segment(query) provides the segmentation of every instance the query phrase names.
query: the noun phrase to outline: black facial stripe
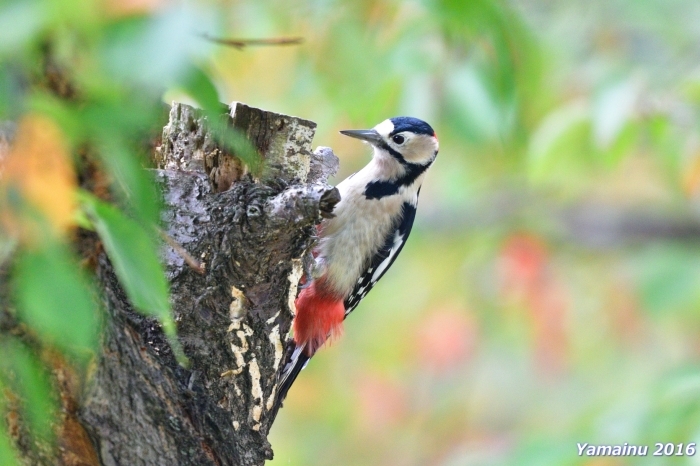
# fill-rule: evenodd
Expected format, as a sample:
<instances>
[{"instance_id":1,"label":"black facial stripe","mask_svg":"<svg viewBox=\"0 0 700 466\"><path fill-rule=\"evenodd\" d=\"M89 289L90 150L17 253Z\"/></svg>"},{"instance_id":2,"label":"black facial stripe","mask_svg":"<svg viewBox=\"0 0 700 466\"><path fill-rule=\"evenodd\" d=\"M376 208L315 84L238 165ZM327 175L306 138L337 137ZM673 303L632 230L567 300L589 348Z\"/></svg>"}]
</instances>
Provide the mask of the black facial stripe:
<instances>
[{"instance_id":1,"label":"black facial stripe","mask_svg":"<svg viewBox=\"0 0 700 466\"><path fill-rule=\"evenodd\" d=\"M433 161L431 161L424 165L406 163L404 166L406 170L404 174L397 179L392 181L373 181L367 184L365 188L364 194L367 199L380 199L386 196L397 194L401 186L410 186L423 173L429 168Z\"/></svg>"},{"instance_id":2,"label":"black facial stripe","mask_svg":"<svg viewBox=\"0 0 700 466\"><path fill-rule=\"evenodd\" d=\"M383 140L380 145L380 148L386 151L391 155L398 161L403 165L410 165L410 163L406 161L402 154L395 150L385 142Z\"/></svg>"},{"instance_id":3,"label":"black facial stripe","mask_svg":"<svg viewBox=\"0 0 700 466\"><path fill-rule=\"evenodd\" d=\"M434 159L437 155L438 152L437 149L434 153L433 160L428 161L425 165L422 165L408 162L402 155L402 154L390 147L386 142L382 141L378 147L386 151L391 155L405 167L409 168L418 166L421 167L425 167L423 171L429 167Z\"/></svg>"}]
</instances>

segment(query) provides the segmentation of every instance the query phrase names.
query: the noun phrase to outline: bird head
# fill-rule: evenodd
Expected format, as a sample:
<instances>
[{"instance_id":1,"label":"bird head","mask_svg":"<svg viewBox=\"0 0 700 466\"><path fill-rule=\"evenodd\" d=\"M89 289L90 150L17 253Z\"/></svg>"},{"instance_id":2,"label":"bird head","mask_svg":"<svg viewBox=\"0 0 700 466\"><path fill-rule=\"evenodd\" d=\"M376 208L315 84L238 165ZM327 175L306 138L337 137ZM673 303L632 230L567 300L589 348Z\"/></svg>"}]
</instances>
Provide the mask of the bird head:
<instances>
[{"instance_id":1,"label":"bird head","mask_svg":"<svg viewBox=\"0 0 700 466\"><path fill-rule=\"evenodd\" d=\"M403 165L425 165L431 163L438 153L439 145L435 132L429 124L419 119L410 117L396 117L385 120L371 129L365 130L344 130L339 132L344 135L365 141L373 146L375 150L375 156L393 158Z\"/></svg>"}]
</instances>

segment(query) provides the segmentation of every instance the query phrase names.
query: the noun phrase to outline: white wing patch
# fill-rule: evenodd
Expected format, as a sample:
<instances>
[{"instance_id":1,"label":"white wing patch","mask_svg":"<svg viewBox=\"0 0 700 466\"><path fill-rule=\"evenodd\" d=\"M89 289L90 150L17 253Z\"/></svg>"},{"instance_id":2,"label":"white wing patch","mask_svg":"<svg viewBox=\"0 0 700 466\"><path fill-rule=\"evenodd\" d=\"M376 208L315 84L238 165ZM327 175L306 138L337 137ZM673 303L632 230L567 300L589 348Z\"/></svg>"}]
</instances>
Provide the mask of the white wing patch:
<instances>
[{"instance_id":1,"label":"white wing patch","mask_svg":"<svg viewBox=\"0 0 700 466\"><path fill-rule=\"evenodd\" d=\"M404 202L402 207L400 216L396 219L396 223L392 231L387 234L383 244L374 254L367 265L367 269L361 274L357 281L353 290L349 293L344 302L346 311L346 316L352 312L359 303L369 292L387 271L392 265L402 249L410 233L412 224L415 217L416 207L409 201Z\"/></svg>"},{"instance_id":2,"label":"white wing patch","mask_svg":"<svg viewBox=\"0 0 700 466\"><path fill-rule=\"evenodd\" d=\"M403 243L403 236L397 231L395 235L393 244L388 256L379 264L375 272L373 273L371 281L375 284L379 279L388 266L392 263L394 257L400 248Z\"/></svg>"},{"instance_id":3,"label":"white wing patch","mask_svg":"<svg viewBox=\"0 0 700 466\"><path fill-rule=\"evenodd\" d=\"M291 373L293 368L297 363L299 357L305 346L306 345L297 346L294 351L289 361L285 366L283 370L281 378L278 385L284 384Z\"/></svg>"}]
</instances>

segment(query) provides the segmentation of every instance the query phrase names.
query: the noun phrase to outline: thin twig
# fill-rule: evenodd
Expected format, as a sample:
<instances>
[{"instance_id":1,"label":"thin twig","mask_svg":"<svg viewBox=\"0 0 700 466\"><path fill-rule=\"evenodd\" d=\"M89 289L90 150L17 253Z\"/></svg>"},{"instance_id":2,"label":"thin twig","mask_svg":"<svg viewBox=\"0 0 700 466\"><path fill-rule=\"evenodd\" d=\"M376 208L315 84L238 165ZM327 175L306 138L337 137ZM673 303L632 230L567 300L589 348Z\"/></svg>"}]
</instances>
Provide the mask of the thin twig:
<instances>
[{"instance_id":1,"label":"thin twig","mask_svg":"<svg viewBox=\"0 0 700 466\"><path fill-rule=\"evenodd\" d=\"M240 50L248 46L275 46L298 45L303 42L303 37L288 37L274 38L252 39L229 39L213 37L207 34L200 34L204 39L223 45L233 47Z\"/></svg>"},{"instance_id":2,"label":"thin twig","mask_svg":"<svg viewBox=\"0 0 700 466\"><path fill-rule=\"evenodd\" d=\"M157 229L160 235L167 244L186 262L188 266L196 272L203 275L205 272L205 270L201 263L188 253L184 248L165 232L162 229L158 228Z\"/></svg>"}]
</instances>

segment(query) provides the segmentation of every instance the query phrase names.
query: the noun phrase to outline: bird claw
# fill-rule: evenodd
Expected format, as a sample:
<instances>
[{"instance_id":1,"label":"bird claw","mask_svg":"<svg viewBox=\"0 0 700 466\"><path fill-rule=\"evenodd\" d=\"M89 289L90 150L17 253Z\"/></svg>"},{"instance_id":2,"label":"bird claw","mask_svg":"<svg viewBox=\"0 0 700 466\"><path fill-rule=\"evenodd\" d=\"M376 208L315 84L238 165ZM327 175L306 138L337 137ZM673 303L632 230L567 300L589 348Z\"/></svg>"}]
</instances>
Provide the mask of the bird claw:
<instances>
[{"instance_id":1,"label":"bird claw","mask_svg":"<svg viewBox=\"0 0 700 466\"><path fill-rule=\"evenodd\" d=\"M302 290L308 287L315 280L324 275L326 267L322 260L313 257L313 255L310 251L305 257L304 264L304 275L302 281L304 282L298 285L298 290Z\"/></svg>"},{"instance_id":2,"label":"bird claw","mask_svg":"<svg viewBox=\"0 0 700 466\"><path fill-rule=\"evenodd\" d=\"M311 285L312 281L310 280L308 280L303 283L300 283L297 288L298 290L298 292L307 288Z\"/></svg>"},{"instance_id":3,"label":"bird claw","mask_svg":"<svg viewBox=\"0 0 700 466\"><path fill-rule=\"evenodd\" d=\"M315 280L323 276L326 271L326 267L325 262L318 258L317 258L310 262L309 266L306 272L308 277L310 277L311 281Z\"/></svg>"}]
</instances>

